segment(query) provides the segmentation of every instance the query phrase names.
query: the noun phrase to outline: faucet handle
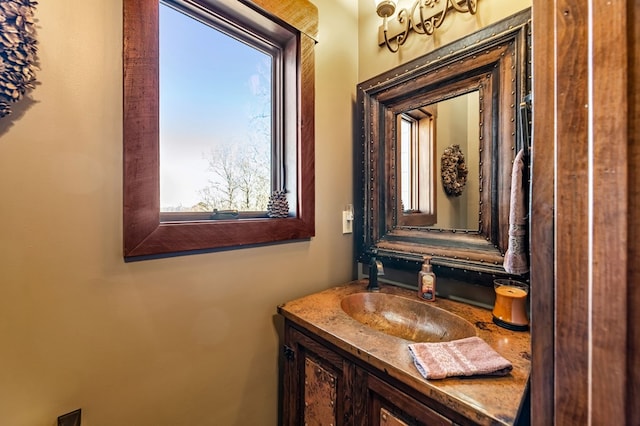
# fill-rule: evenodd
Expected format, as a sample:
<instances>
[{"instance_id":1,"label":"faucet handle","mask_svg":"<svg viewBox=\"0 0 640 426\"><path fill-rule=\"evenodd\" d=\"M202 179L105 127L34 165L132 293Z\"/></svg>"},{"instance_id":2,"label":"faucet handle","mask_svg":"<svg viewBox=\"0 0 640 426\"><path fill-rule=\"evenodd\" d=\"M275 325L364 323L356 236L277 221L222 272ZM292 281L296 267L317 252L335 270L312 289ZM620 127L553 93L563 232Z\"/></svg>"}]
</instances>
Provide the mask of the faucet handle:
<instances>
[{"instance_id":1,"label":"faucet handle","mask_svg":"<svg viewBox=\"0 0 640 426\"><path fill-rule=\"evenodd\" d=\"M384 270L382 262L376 259L375 254L370 258L369 269L369 273L368 280L369 282L367 288L368 291L379 291L380 289L378 282L378 275L384 275Z\"/></svg>"}]
</instances>

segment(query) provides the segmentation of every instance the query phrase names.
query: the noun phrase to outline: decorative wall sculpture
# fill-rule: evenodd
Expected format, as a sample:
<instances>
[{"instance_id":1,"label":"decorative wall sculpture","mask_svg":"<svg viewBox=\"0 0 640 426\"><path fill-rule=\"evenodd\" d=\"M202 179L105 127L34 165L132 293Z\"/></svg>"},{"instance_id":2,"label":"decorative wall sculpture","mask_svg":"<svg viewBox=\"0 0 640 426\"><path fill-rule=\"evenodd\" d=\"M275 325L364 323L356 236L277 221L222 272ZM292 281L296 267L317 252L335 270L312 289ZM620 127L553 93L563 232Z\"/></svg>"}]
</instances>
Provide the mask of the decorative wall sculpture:
<instances>
[{"instance_id":1,"label":"decorative wall sculpture","mask_svg":"<svg viewBox=\"0 0 640 426\"><path fill-rule=\"evenodd\" d=\"M37 2L32 0L2 0L0 4L0 119L12 113L10 104L19 101L27 91L33 89L36 81L35 74L37 69L36 62L37 43L35 35L34 13Z\"/></svg>"},{"instance_id":2,"label":"decorative wall sculpture","mask_svg":"<svg viewBox=\"0 0 640 426\"><path fill-rule=\"evenodd\" d=\"M443 188L448 196L453 196L457 197L461 195L465 187L468 173L468 171L463 152L461 150L459 145L455 144L450 146L445 149L441 159L441 172Z\"/></svg>"}]
</instances>

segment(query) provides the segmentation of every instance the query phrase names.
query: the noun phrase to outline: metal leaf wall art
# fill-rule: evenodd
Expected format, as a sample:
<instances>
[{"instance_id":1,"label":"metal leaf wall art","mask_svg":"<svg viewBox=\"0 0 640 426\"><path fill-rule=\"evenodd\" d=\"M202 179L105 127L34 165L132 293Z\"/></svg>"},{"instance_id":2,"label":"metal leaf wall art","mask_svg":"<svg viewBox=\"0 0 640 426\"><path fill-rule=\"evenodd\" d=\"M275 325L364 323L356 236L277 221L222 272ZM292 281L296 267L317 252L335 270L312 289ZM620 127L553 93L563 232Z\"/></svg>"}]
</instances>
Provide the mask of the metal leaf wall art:
<instances>
[{"instance_id":1,"label":"metal leaf wall art","mask_svg":"<svg viewBox=\"0 0 640 426\"><path fill-rule=\"evenodd\" d=\"M33 89L36 81L35 74L37 70L36 61L37 43L35 35L34 13L37 2L30 0L0 0L0 119L12 113L10 104L19 101L27 91Z\"/></svg>"}]
</instances>

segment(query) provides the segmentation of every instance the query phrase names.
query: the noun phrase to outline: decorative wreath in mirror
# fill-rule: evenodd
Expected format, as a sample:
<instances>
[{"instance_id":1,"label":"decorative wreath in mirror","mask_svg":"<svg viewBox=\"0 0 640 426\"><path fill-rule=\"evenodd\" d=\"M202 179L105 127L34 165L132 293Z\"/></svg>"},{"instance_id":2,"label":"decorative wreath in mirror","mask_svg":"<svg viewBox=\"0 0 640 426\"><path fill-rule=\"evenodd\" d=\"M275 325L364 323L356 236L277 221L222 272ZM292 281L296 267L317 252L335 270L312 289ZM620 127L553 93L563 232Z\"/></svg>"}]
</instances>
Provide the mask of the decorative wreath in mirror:
<instances>
[{"instance_id":1,"label":"decorative wreath in mirror","mask_svg":"<svg viewBox=\"0 0 640 426\"><path fill-rule=\"evenodd\" d=\"M19 101L29 89L33 89L35 81L37 42L35 36L34 13L37 2L32 0L0 0L0 119L12 113L10 104Z\"/></svg>"},{"instance_id":2,"label":"decorative wreath in mirror","mask_svg":"<svg viewBox=\"0 0 640 426\"><path fill-rule=\"evenodd\" d=\"M466 184L468 171L464 156L458 144L454 144L446 148L441 158L441 172L442 182L445 193L449 196L460 196L462 193Z\"/></svg>"}]
</instances>

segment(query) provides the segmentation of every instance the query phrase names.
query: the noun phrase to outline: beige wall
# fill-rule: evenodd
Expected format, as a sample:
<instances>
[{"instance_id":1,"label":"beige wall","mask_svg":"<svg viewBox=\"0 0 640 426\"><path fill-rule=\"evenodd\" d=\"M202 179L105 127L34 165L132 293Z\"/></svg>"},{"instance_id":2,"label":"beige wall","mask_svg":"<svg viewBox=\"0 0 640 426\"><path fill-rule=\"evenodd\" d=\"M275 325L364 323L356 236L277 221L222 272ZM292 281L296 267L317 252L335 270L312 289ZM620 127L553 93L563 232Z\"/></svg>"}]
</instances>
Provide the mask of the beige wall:
<instances>
[{"instance_id":1,"label":"beige wall","mask_svg":"<svg viewBox=\"0 0 640 426\"><path fill-rule=\"evenodd\" d=\"M465 95L439 102L437 106L437 126L436 175L437 209L438 215L435 227L447 229L451 228L462 229L478 229L480 193L479 176L479 96L477 91ZM455 144L459 145L464 156L468 171L467 180L462 194L457 197L447 196L441 182L441 159L446 148Z\"/></svg>"},{"instance_id":2,"label":"beige wall","mask_svg":"<svg viewBox=\"0 0 640 426\"><path fill-rule=\"evenodd\" d=\"M278 366L278 327L274 316L279 303L353 278L352 236L342 234L341 209L352 200L352 107L357 79L357 43L349 42L357 39L357 6L346 0L316 0L320 18L320 40L316 52L316 237L310 241L125 264L122 259L122 48L122 6L119 0L41 1L37 10L40 66L39 85L32 94L34 103L22 114L17 110L13 121L0 120L0 387L0 424L15 426L53 426L57 416L80 407L83 411L83 426L240 425L276 425L277 417Z\"/></svg>"},{"instance_id":3,"label":"beige wall","mask_svg":"<svg viewBox=\"0 0 640 426\"><path fill-rule=\"evenodd\" d=\"M480 177L480 154L479 149L468 149L465 152L465 159L468 169L468 176L466 189L467 195L467 203L468 207L467 211L466 226L467 229L479 229L480 193L480 179L475 177ZM470 96L467 103L467 140L471 147L477 146L473 143L479 140L480 124L479 126L480 119L479 94Z\"/></svg>"}]
</instances>

